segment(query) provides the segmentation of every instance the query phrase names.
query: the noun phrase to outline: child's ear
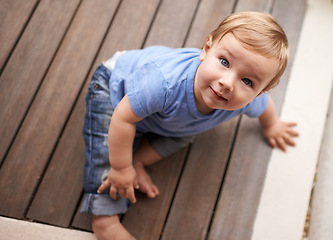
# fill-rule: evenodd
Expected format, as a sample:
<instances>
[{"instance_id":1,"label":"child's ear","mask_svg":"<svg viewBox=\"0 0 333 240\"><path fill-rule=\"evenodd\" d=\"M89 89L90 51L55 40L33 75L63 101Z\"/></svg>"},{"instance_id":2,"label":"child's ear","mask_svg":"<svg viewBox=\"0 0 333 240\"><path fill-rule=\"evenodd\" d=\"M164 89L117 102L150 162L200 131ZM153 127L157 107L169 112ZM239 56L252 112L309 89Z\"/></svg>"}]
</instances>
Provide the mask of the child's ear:
<instances>
[{"instance_id":1,"label":"child's ear","mask_svg":"<svg viewBox=\"0 0 333 240\"><path fill-rule=\"evenodd\" d=\"M200 54L199 58L202 62L205 58L208 52L211 48L213 44L212 37L213 36L209 36L207 40L202 49L201 56Z\"/></svg>"}]
</instances>

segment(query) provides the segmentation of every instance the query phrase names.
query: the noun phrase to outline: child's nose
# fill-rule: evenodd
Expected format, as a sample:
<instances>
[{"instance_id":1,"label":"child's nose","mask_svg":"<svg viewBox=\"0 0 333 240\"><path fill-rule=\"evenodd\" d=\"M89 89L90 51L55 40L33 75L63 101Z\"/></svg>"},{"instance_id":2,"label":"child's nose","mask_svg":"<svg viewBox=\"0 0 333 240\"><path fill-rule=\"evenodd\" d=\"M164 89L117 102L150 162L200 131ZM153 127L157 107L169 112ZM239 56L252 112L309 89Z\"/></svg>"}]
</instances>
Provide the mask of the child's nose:
<instances>
[{"instance_id":1,"label":"child's nose","mask_svg":"<svg viewBox=\"0 0 333 240\"><path fill-rule=\"evenodd\" d=\"M227 76L225 77L224 77L219 80L219 85L224 89L222 90L226 90L230 92L233 92L234 88L234 82L235 82L232 76Z\"/></svg>"}]
</instances>

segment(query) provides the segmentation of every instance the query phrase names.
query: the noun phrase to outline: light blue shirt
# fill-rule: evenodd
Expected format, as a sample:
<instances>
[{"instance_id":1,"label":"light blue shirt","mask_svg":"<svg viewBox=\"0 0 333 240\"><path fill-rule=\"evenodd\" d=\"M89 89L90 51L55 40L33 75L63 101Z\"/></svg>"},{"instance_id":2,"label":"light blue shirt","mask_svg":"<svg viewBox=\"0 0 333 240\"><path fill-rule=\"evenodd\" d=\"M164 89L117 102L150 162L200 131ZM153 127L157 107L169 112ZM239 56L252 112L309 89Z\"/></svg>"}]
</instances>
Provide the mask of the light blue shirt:
<instances>
[{"instance_id":1,"label":"light blue shirt","mask_svg":"<svg viewBox=\"0 0 333 240\"><path fill-rule=\"evenodd\" d=\"M217 126L221 123L241 114L245 114L250 117L258 117L263 113L267 106L268 98L267 94L262 94L256 98L250 103L243 108L233 111L229 111L217 109L209 115L202 115L196 108L193 89L195 73L201 62L198 58L202 50L190 48L173 49L159 46L155 46L140 50L136 50L128 51L119 57L111 76L110 83L111 102L115 108L127 92L132 109L136 115L144 120L137 123L137 130L143 133L150 132L169 137L179 137L195 135Z\"/></svg>"}]
</instances>

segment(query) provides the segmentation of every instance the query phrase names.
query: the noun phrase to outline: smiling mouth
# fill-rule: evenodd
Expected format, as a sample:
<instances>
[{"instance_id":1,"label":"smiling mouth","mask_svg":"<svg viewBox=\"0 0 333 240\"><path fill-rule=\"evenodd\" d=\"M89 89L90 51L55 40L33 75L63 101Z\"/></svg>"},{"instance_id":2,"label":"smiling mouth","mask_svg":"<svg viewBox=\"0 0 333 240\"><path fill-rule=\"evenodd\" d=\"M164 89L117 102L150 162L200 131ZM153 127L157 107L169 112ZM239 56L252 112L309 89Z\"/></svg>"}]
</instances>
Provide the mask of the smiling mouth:
<instances>
[{"instance_id":1,"label":"smiling mouth","mask_svg":"<svg viewBox=\"0 0 333 240\"><path fill-rule=\"evenodd\" d=\"M220 101L229 101L227 99L222 96L222 95L217 92L211 87L210 88L211 92L214 98Z\"/></svg>"}]
</instances>

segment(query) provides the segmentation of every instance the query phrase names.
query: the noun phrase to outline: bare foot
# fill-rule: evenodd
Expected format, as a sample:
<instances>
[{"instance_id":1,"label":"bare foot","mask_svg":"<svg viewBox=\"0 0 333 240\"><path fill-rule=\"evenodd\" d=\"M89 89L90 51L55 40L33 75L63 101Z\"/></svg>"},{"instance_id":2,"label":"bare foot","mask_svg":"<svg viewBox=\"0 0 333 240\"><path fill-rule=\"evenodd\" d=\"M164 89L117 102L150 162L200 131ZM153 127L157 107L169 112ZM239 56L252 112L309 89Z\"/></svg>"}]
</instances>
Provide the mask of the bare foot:
<instances>
[{"instance_id":1,"label":"bare foot","mask_svg":"<svg viewBox=\"0 0 333 240\"><path fill-rule=\"evenodd\" d=\"M98 240L111 240L109 239L116 240L135 240L135 239L123 226L120 222L118 217L117 215L109 216L99 216L93 215L93 220L92 224L93 230Z\"/></svg>"},{"instance_id":2,"label":"bare foot","mask_svg":"<svg viewBox=\"0 0 333 240\"><path fill-rule=\"evenodd\" d=\"M158 194L159 196L159 191L157 187L153 184L151 179L150 177L144 168L144 165L139 161L134 160L134 168L136 171L138 183L139 187L138 190L144 193L146 193L147 196L151 198L155 198Z\"/></svg>"}]
</instances>

